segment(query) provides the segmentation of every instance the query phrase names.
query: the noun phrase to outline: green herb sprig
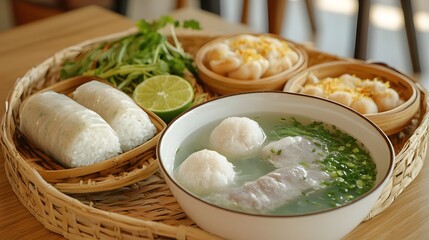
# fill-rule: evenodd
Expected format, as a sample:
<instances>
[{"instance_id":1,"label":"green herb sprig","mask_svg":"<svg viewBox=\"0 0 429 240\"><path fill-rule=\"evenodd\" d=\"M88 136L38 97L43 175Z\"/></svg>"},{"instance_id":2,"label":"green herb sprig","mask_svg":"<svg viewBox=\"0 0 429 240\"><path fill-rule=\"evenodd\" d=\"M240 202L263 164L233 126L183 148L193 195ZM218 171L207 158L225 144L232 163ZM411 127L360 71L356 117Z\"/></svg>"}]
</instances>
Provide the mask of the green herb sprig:
<instances>
[{"instance_id":1,"label":"green herb sprig","mask_svg":"<svg viewBox=\"0 0 429 240\"><path fill-rule=\"evenodd\" d=\"M181 22L175 20L171 17L165 16L151 22L144 20L139 20L136 24L139 31L136 33L122 38L112 42L105 42L93 49L80 55L77 59L66 61L61 70L61 78L65 79L80 75L95 76L105 79L126 93L131 94L136 86L147 78L157 75L168 74L172 74L182 76L188 71L196 76L197 71L192 57L184 51L175 33L175 28L179 27L195 29L200 29L199 23L194 20L188 20ZM167 37L159 30L169 27L170 32L173 40L173 45L168 41Z\"/></svg>"}]
</instances>

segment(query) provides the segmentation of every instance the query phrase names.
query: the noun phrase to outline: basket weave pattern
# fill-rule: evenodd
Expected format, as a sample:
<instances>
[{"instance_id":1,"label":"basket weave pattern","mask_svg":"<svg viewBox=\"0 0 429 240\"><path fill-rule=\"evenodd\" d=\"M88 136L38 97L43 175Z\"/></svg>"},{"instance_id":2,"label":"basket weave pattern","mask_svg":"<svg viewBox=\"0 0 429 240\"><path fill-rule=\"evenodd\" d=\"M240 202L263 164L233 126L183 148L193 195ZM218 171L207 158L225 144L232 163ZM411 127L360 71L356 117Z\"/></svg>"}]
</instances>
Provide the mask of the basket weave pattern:
<instances>
[{"instance_id":1,"label":"basket weave pattern","mask_svg":"<svg viewBox=\"0 0 429 240\"><path fill-rule=\"evenodd\" d=\"M166 185L161 175L157 172L151 176L139 182L112 190L98 193L86 194L64 194L43 179L39 173L29 164L17 138L16 129L19 123L17 114L21 101L37 90L59 81L58 74L60 67L64 60L75 57L81 52L102 41L111 40L132 33L135 29L125 32L96 39L65 49L27 72L23 77L17 80L15 85L11 91L6 104L6 112L2 120L2 128L1 143L4 151L6 173L13 190L25 207L48 229L70 239L100 238L105 239L135 239L139 238L152 239L163 238L190 239L219 239L200 229L185 215ZM429 117L427 109L427 94L424 88L419 88L422 94L420 110L413 123L401 133L390 136L397 152L395 169L389 184L384 190L382 195L366 220L370 219L386 209L406 187L410 184L420 171L427 151ZM180 40L187 51L195 53L199 46L211 39L210 37L181 36ZM311 65L323 62L337 60L337 57L312 50L308 50ZM207 93L201 101L215 96ZM206 91L203 87L199 91Z\"/></svg>"}]
</instances>

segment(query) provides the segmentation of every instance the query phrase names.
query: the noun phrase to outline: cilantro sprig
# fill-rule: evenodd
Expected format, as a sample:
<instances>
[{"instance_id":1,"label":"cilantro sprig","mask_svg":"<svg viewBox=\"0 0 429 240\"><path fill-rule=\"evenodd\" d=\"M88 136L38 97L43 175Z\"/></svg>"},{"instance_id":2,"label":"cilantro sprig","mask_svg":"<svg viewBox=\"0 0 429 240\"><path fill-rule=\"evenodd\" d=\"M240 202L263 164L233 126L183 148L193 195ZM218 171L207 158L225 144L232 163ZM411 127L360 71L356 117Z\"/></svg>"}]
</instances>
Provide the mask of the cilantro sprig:
<instances>
[{"instance_id":1,"label":"cilantro sprig","mask_svg":"<svg viewBox=\"0 0 429 240\"><path fill-rule=\"evenodd\" d=\"M196 29L201 29L199 23L193 20L178 21L169 16L165 16L151 22L144 19L137 21L136 25L139 31L136 33L122 38L112 42L106 42L89 51L82 54L77 59L66 61L61 70L61 78L64 79L80 75L97 76L107 80L115 86L127 93L131 94L136 86L147 78L157 75L168 74L183 76L187 70L196 76L197 70L191 56L185 52L177 38L175 31L177 27ZM161 30L168 27L174 43L169 42Z\"/></svg>"}]
</instances>

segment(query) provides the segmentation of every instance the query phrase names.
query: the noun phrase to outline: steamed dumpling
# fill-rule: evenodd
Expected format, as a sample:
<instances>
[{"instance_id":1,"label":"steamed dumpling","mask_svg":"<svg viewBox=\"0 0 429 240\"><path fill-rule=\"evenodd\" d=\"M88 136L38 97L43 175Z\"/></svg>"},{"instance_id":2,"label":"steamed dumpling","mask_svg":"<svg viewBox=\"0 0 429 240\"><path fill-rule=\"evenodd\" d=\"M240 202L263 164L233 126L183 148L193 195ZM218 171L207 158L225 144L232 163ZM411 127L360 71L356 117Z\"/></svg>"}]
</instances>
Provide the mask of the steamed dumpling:
<instances>
[{"instance_id":1,"label":"steamed dumpling","mask_svg":"<svg viewBox=\"0 0 429 240\"><path fill-rule=\"evenodd\" d=\"M253 153L260 148L260 147L265 140L265 134L257 122L247 117L230 117L225 119L218 125L214 128L210 135L210 145L213 149L226 157L234 159L241 157L245 157Z\"/></svg>"},{"instance_id":2,"label":"steamed dumpling","mask_svg":"<svg viewBox=\"0 0 429 240\"><path fill-rule=\"evenodd\" d=\"M321 87L317 86L309 85L307 86L305 86L301 91L301 93L305 94L310 95L321 97L324 97L324 91Z\"/></svg>"},{"instance_id":3,"label":"steamed dumpling","mask_svg":"<svg viewBox=\"0 0 429 240\"><path fill-rule=\"evenodd\" d=\"M235 70L228 73L227 76L235 79L246 80L258 79L262 77L262 76L266 71L269 65L269 61L263 58L260 58L254 57L257 58L252 61L244 59L243 60L244 63L239 67Z\"/></svg>"},{"instance_id":4,"label":"steamed dumpling","mask_svg":"<svg viewBox=\"0 0 429 240\"><path fill-rule=\"evenodd\" d=\"M237 54L230 50L228 45L224 43L220 43L215 45L207 52L206 57L210 69L216 73L223 75L227 74L227 73L235 70L242 65L242 61Z\"/></svg>"},{"instance_id":5,"label":"steamed dumpling","mask_svg":"<svg viewBox=\"0 0 429 240\"><path fill-rule=\"evenodd\" d=\"M268 36L255 36L247 34L242 34L212 45L205 55L204 62L213 72L235 79L242 80L253 80L271 76L279 73L290 68L298 62L299 58L299 54L289 47L287 42Z\"/></svg>"},{"instance_id":6,"label":"steamed dumpling","mask_svg":"<svg viewBox=\"0 0 429 240\"><path fill-rule=\"evenodd\" d=\"M351 105L351 107L357 111L362 114L371 114L376 113L378 112L378 108L374 101L371 98L365 97L355 100Z\"/></svg>"},{"instance_id":7,"label":"steamed dumpling","mask_svg":"<svg viewBox=\"0 0 429 240\"><path fill-rule=\"evenodd\" d=\"M177 169L176 176L179 182L197 194L209 194L223 189L234 181L235 174L232 163L227 160L226 157L214 151L204 149L190 155Z\"/></svg>"},{"instance_id":8,"label":"steamed dumpling","mask_svg":"<svg viewBox=\"0 0 429 240\"><path fill-rule=\"evenodd\" d=\"M351 105L353 101L353 97L351 93L344 91L338 91L331 93L328 97L328 99L335 101L344 105L349 106Z\"/></svg>"},{"instance_id":9,"label":"steamed dumpling","mask_svg":"<svg viewBox=\"0 0 429 240\"><path fill-rule=\"evenodd\" d=\"M382 92L379 92L373 95L373 98L379 109L379 111L387 111L392 109L396 107L400 104L400 98L398 93L394 90L389 88Z\"/></svg>"}]
</instances>

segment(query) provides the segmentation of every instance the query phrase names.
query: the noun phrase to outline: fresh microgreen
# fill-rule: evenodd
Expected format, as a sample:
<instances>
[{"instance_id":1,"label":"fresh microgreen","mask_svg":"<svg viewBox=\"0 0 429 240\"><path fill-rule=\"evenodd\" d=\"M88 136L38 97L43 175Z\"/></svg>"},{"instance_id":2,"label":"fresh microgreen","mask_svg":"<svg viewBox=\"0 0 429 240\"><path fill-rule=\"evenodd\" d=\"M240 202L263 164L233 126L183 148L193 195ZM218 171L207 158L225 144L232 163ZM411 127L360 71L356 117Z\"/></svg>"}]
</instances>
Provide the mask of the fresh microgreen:
<instances>
[{"instance_id":1,"label":"fresh microgreen","mask_svg":"<svg viewBox=\"0 0 429 240\"><path fill-rule=\"evenodd\" d=\"M200 29L199 23L194 20L177 21L169 16L164 16L156 20L151 22L144 20L140 20L136 22L138 32L121 38L115 41L102 43L98 46L82 54L75 59L66 61L61 70L61 78L65 79L80 75L97 76L107 80L115 86L127 93L131 94L136 86L147 78L157 75L170 74L181 76L183 77L187 71L197 76L197 71L192 57L184 51L175 33L175 28L179 27L195 29ZM168 41L166 36L160 31L165 28L171 32L172 44Z\"/></svg>"}]
</instances>

